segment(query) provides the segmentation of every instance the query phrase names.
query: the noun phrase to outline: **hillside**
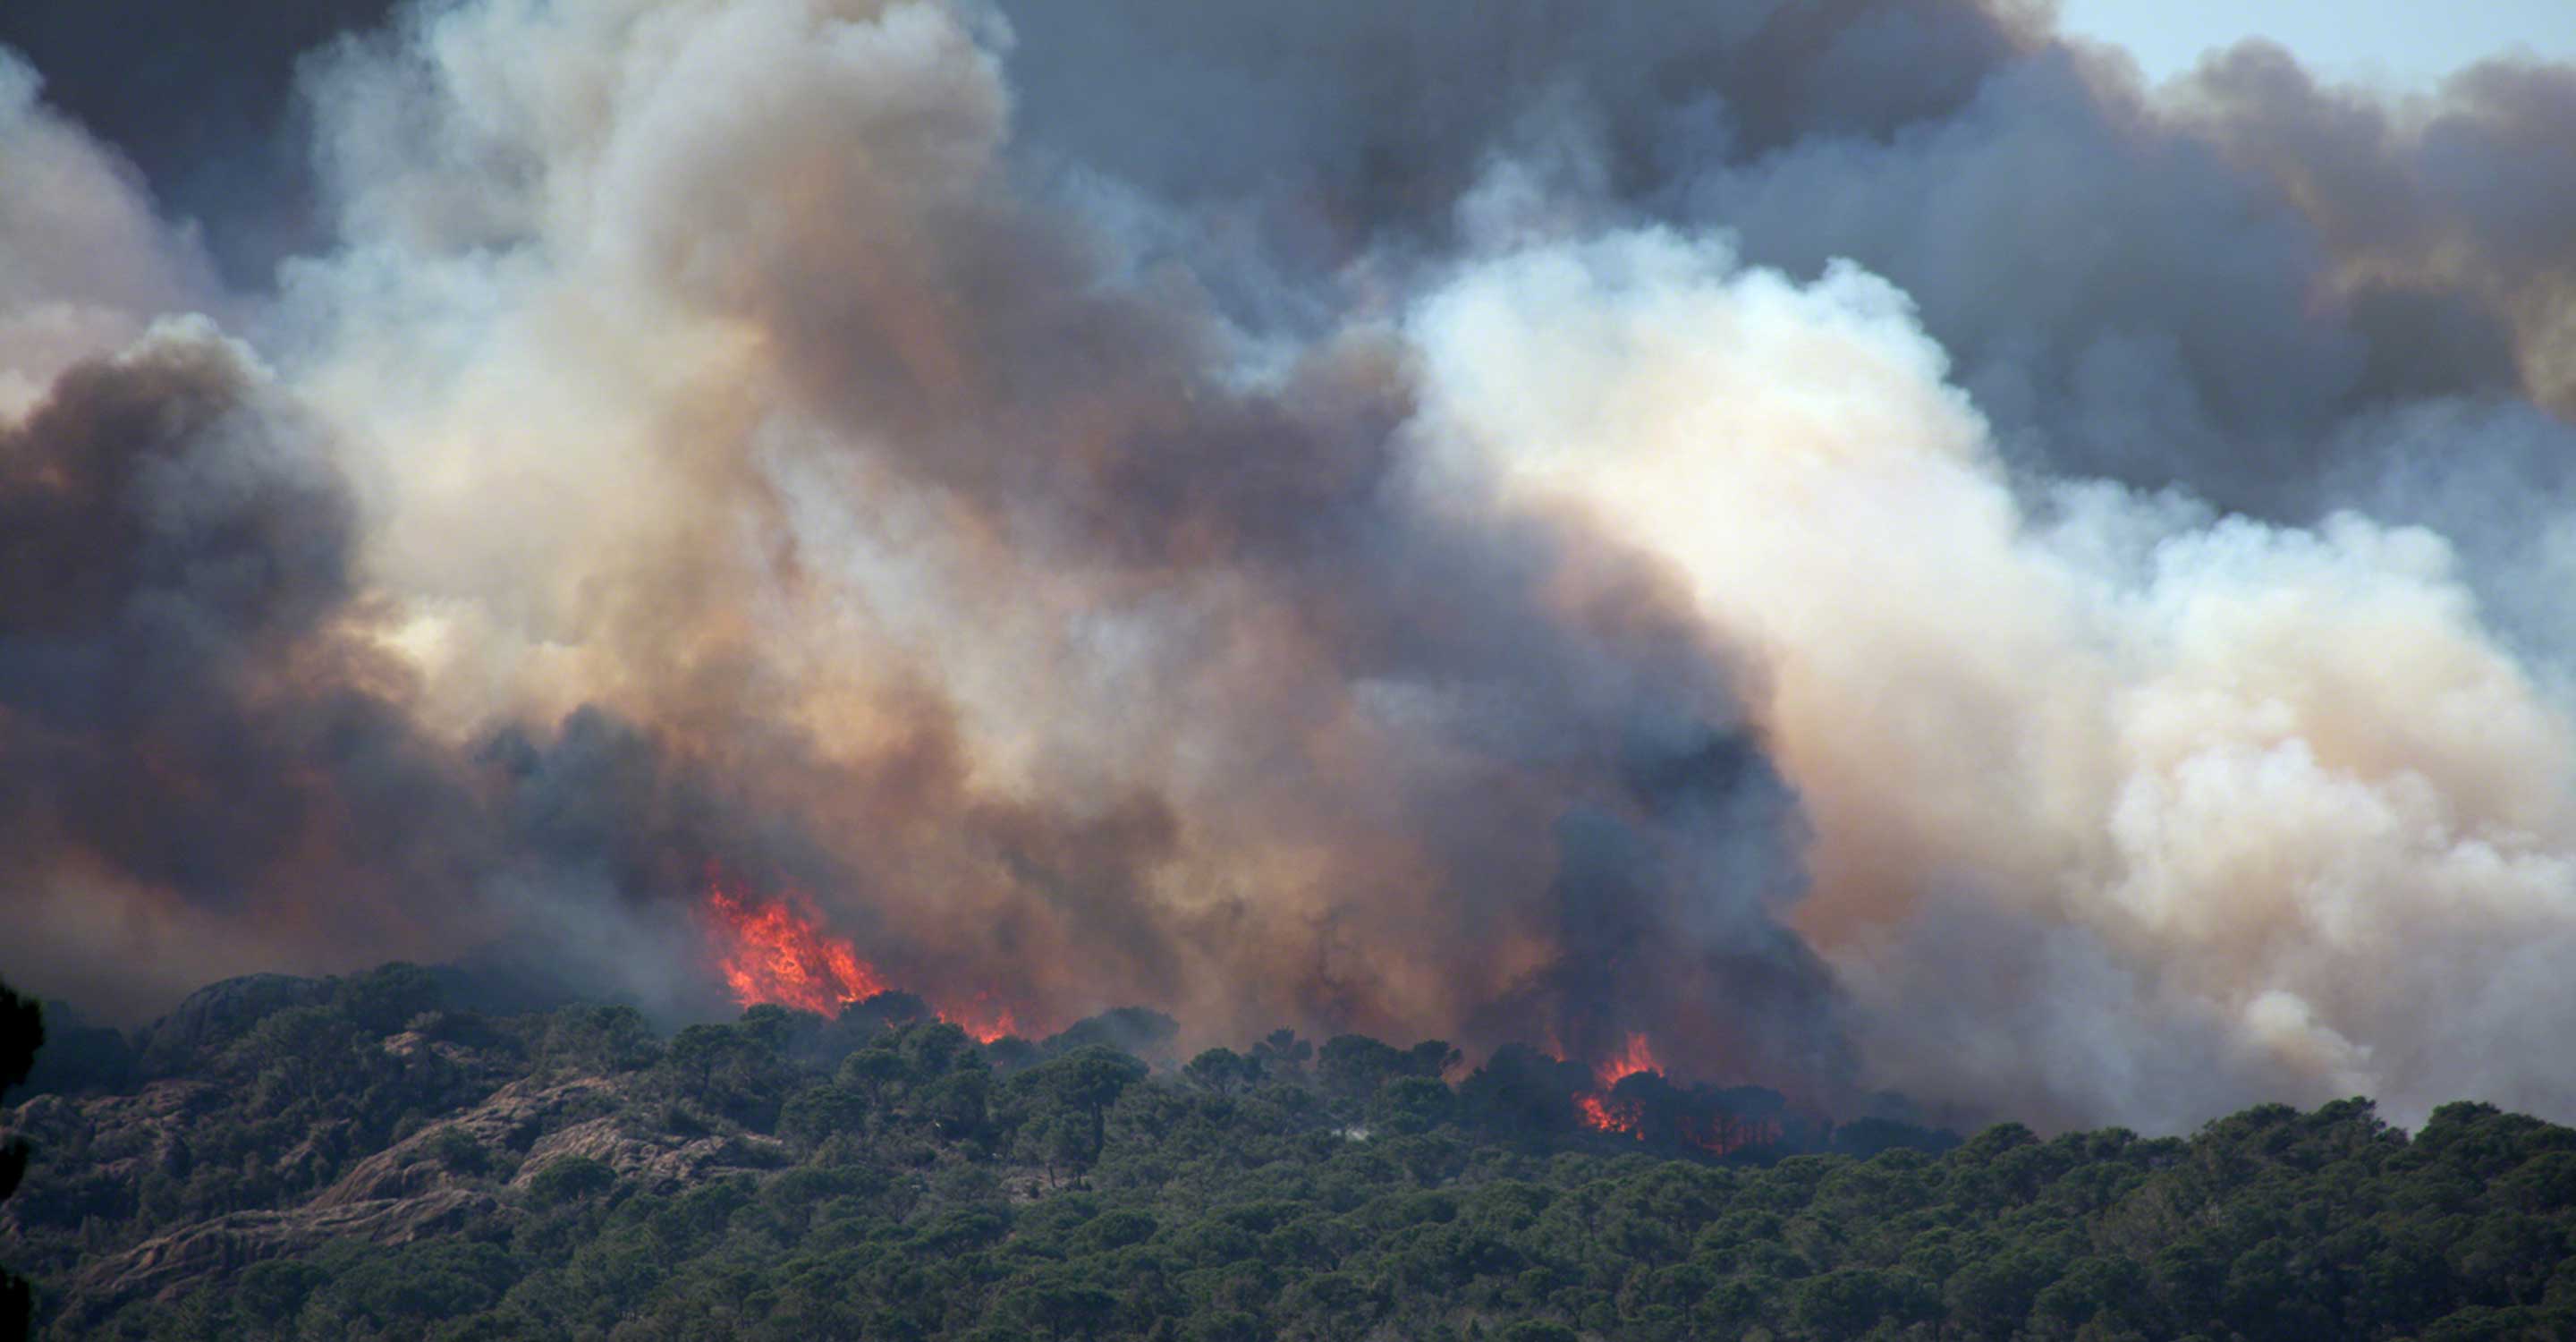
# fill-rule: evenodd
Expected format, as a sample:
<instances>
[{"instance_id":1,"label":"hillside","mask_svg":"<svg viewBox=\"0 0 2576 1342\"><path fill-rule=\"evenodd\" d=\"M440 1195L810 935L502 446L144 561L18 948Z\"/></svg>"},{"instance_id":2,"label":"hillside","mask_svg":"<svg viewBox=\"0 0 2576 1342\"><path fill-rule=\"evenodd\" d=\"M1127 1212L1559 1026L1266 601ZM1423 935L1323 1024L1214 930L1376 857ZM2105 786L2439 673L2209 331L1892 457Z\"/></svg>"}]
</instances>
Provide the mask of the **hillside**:
<instances>
[{"instance_id":1,"label":"hillside","mask_svg":"<svg viewBox=\"0 0 2576 1342\"><path fill-rule=\"evenodd\" d=\"M1513 1050L1465 1072L1445 1044L1403 1050L1350 1036L1317 1048L1287 1036L1150 1069L1170 1023L1145 1012L1112 1013L1048 1041L980 1044L892 994L827 1021L770 1007L661 1038L632 1010L583 1004L508 1016L464 1010L436 975L395 965L345 980L242 979L207 990L138 1041L79 1031L74 1091L25 1097L5 1118L36 1150L27 1185L0 1210L0 1255L37 1279L41 1336L136 1338L1853 1338L2562 1338L2576 1333L2576 1131L2474 1104L2449 1105L2410 1138L2360 1102L2247 1110L2181 1141L2104 1130L2043 1141L2012 1124L1955 1140L1890 1122L1796 1126L1721 1158L1685 1139L1593 1131L1544 1058Z\"/></svg>"}]
</instances>

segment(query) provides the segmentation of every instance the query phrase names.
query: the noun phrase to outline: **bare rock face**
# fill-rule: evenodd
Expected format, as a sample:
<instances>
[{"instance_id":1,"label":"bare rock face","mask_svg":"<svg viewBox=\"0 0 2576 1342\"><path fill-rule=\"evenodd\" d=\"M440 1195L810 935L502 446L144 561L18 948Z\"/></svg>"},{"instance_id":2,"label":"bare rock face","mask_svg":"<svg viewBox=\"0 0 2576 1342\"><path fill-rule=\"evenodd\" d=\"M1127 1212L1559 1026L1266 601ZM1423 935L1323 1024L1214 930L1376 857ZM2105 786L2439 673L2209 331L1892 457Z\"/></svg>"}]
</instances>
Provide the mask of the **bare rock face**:
<instances>
[{"instance_id":1,"label":"bare rock face","mask_svg":"<svg viewBox=\"0 0 2576 1342\"><path fill-rule=\"evenodd\" d=\"M63 1322L76 1332L140 1296L168 1299L262 1261L350 1238L393 1246L518 1214L520 1193L547 1164L569 1155L596 1159L647 1189L673 1191L729 1169L770 1169L788 1164L787 1146L773 1138L682 1124L668 1131L646 1116L661 1115L638 1076L524 1076L499 1084L511 1071L502 1061L453 1042L406 1030L381 1042L385 1055L441 1077L434 1092L456 1105L382 1148L360 1152L368 1139L347 1119L316 1122L258 1162L273 1187L304 1189L288 1205L218 1214L96 1256L45 1263L65 1290ZM209 1140L199 1124L224 1121L230 1098L221 1085L197 1080L162 1080L129 1094L41 1095L0 1114L0 1130L62 1154L84 1171L75 1189L50 1205L42 1191L0 1205L0 1254L37 1242L32 1229L57 1244L88 1219L125 1220L147 1180L187 1180ZM238 999L210 999L181 1031L221 1031L226 1002L268 1001L285 989L252 983Z\"/></svg>"},{"instance_id":2,"label":"bare rock face","mask_svg":"<svg viewBox=\"0 0 2576 1342\"><path fill-rule=\"evenodd\" d=\"M583 1077L559 1081L547 1081L531 1077L501 1087L482 1103L453 1120L458 1127L490 1145L526 1153L541 1137L568 1125L617 1110L631 1101L631 1088L609 1078Z\"/></svg>"},{"instance_id":3,"label":"bare rock face","mask_svg":"<svg viewBox=\"0 0 2576 1342\"><path fill-rule=\"evenodd\" d=\"M421 1197L461 1182L441 1159L416 1139L368 1156L354 1165L348 1172L305 1204L308 1208L329 1209Z\"/></svg>"},{"instance_id":4,"label":"bare rock face","mask_svg":"<svg viewBox=\"0 0 2576 1342\"><path fill-rule=\"evenodd\" d=\"M548 1166L574 1156L604 1164L618 1181L562 1180L585 1197L678 1192L739 1171L766 1172L793 1164L785 1142L747 1130L699 1078L654 1065L653 1050L587 1048L587 1017L503 1016L439 1005L408 970L361 981L257 975L216 984L191 996L81 1083L0 1105L0 1142L23 1138L31 1146L33 1176L0 1206L0 1260L38 1282L49 1335L91 1336L129 1305L235 1291L246 1268L344 1243L397 1247L454 1235L507 1239L530 1218L553 1215L555 1188L531 1192Z\"/></svg>"},{"instance_id":5,"label":"bare rock face","mask_svg":"<svg viewBox=\"0 0 2576 1342\"><path fill-rule=\"evenodd\" d=\"M501 1166L525 1151L533 1158L532 1145L542 1146L547 1134L619 1106L626 1098L619 1086L598 1077L547 1084L526 1080L505 1085L477 1105L356 1162L343 1175L304 1204L309 1207L327 1208L422 1196L448 1188L469 1185L485 1174L507 1174ZM460 1164L454 1153L459 1149L480 1154L481 1163Z\"/></svg>"},{"instance_id":6,"label":"bare rock face","mask_svg":"<svg viewBox=\"0 0 2576 1342\"><path fill-rule=\"evenodd\" d=\"M639 1132L615 1118L600 1118L565 1128L546 1137L532 1148L512 1186L523 1187L550 1161L572 1155L594 1159L656 1191L667 1191L696 1183L722 1169L769 1169L789 1163L789 1153L784 1143L758 1135L678 1137L662 1133Z\"/></svg>"},{"instance_id":7,"label":"bare rock face","mask_svg":"<svg viewBox=\"0 0 2576 1342\"><path fill-rule=\"evenodd\" d=\"M224 1121L231 1098L221 1084L192 1079L161 1080L128 1094L41 1095L0 1114L0 1137L19 1136L80 1172L78 1180L42 1180L0 1206L0 1252L29 1267L51 1270L65 1291L63 1320L75 1330L139 1296L174 1297L204 1280L347 1237L394 1245L449 1231L464 1221L510 1214L498 1191L524 1151L558 1128L596 1118L626 1100L617 1084L600 1078L496 1084L507 1069L469 1049L408 1034L386 1040L386 1051L406 1063L445 1070L440 1094L469 1096L465 1106L379 1150L350 1158L366 1139L347 1119L316 1122L256 1162L269 1187L310 1190L283 1207L232 1212L177 1227L104 1255L40 1261L29 1253L39 1243L60 1247L91 1223L119 1224L134 1216L147 1181L187 1181L210 1141L201 1124ZM297 980L254 982L174 1015L180 1035L221 1031L227 1011L271 1004Z\"/></svg>"},{"instance_id":8,"label":"bare rock face","mask_svg":"<svg viewBox=\"0 0 2576 1342\"><path fill-rule=\"evenodd\" d=\"M77 1275L73 1313L94 1318L139 1295L173 1296L184 1285L211 1274L231 1271L268 1258L310 1250L332 1240L354 1238L395 1246L452 1230L469 1219L495 1211L496 1201L489 1193L447 1187L413 1197L306 1206L290 1210L237 1212L159 1236L88 1266Z\"/></svg>"},{"instance_id":9,"label":"bare rock face","mask_svg":"<svg viewBox=\"0 0 2576 1342\"><path fill-rule=\"evenodd\" d=\"M85 1205L93 1196L103 1196L110 1210L131 1201L135 1187L149 1174L185 1178L194 1158L187 1134L192 1125L219 1106L219 1089L198 1081L175 1080L152 1083L135 1093L73 1097L37 1095L12 1111L0 1111L0 1141L23 1137L41 1157L51 1151L80 1151L84 1178L71 1193ZM58 1222L77 1223L83 1207L62 1204L64 1191L41 1184L24 1188L0 1206L0 1246L14 1243L30 1225Z\"/></svg>"}]
</instances>

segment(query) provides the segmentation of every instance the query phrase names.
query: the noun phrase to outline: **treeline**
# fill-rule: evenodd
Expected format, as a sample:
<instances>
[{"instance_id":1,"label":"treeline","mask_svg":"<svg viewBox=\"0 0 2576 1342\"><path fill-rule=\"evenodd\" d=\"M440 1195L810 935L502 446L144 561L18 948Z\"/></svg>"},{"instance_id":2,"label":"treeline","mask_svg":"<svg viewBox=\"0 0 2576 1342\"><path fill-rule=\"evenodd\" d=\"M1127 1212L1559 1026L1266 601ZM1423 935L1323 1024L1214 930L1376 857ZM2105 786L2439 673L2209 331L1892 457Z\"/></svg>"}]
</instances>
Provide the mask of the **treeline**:
<instances>
[{"instance_id":1,"label":"treeline","mask_svg":"<svg viewBox=\"0 0 2576 1342\"><path fill-rule=\"evenodd\" d=\"M2181 1140L2096 1131L2044 1141L2010 1124L1959 1143L1887 1122L1781 1131L1823 1153L1749 1147L1721 1160L1684 1141L1594 1134L1573 1111L1585 1079L1520 1050L1464 1072L1447 1045L1274 1037L1158 1069L1171 1023L1146 1012L1112 1013L1049 1041L979 1045L902 998L879 999L832 1021L767 1008L663 1037L632 1011L591 1005L508 1015L458 1009L433 974L393 967L198 1021L176 1077L133 1094L38 1095L7 1116L36 1149L26 1188L0 1211L0 1254L37 1278L40 1314L56 1336L143 1338L1647 1338L2567 1338L2576 1330L2576 1131L2477 1105L2450 1105L2411 1138L2379 1121L2366 1101L2248 1110ZM1643 1089L1621 1099L1702 1107L1711 1095ZM360 1211L401 1233L330 1234Z\"/></svg>"}]
</instances>

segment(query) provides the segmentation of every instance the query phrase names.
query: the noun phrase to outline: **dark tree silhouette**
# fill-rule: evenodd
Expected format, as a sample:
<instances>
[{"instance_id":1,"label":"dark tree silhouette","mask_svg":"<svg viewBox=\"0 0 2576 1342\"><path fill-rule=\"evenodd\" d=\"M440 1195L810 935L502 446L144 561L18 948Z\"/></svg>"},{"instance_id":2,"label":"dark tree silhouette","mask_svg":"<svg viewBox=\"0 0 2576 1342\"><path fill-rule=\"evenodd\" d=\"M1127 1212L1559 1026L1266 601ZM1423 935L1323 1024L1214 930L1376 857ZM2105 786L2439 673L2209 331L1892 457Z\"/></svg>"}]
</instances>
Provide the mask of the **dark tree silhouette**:
<instances>
[{"instance_id":1,"label":"dark tree silhouette","mask_svg":"<svg viewBox=\"0 0 2576 1342\"><path fill-rule=\"evenodd\" d=\"M0 1092L26 1079L44 1037L40 1008L34 1000L23 997L0 981ZM32 1300L28 1280L0 1267L0 1342L19 1342L28 1335ZM19 1186L27 1166L28 1148L24 1140L14 1140L0 1148L0 1200L5 1200Z\"/></svg>"}]
</instances>

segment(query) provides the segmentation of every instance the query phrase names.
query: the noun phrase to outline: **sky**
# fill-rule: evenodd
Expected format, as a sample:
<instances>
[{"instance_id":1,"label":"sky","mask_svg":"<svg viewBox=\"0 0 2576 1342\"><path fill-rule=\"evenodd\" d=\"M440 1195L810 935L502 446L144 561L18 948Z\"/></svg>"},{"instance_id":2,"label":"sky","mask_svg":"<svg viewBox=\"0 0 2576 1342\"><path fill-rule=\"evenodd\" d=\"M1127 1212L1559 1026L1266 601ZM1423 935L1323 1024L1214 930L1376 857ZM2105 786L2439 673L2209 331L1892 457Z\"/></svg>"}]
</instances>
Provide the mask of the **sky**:
<instances>
[{"instance_id":1,"label":"sky","mask_svg":"<svg viewBox=\"0 0 2576 1342\"><path fill-rule=\"evenodd\" d=\"M2065 31L2127 47L2151 80L2159 81L2190 69L2204 52L2255 36L2278 42L2333 79L2415 88L2427 87L2462 65L2520 48L2558 60L2576 56L2576 0L2458 0L2437 4L2416 0L2116 0L2062 0L2061 22Z\"/></svg>"}]
</instances>

